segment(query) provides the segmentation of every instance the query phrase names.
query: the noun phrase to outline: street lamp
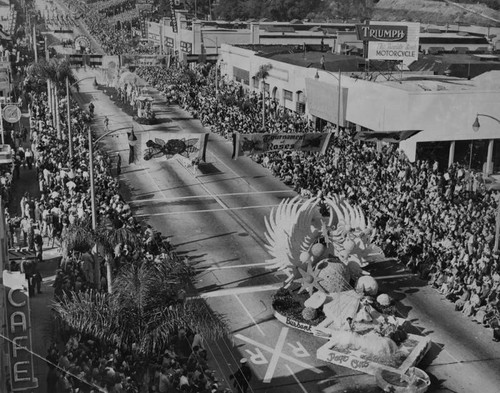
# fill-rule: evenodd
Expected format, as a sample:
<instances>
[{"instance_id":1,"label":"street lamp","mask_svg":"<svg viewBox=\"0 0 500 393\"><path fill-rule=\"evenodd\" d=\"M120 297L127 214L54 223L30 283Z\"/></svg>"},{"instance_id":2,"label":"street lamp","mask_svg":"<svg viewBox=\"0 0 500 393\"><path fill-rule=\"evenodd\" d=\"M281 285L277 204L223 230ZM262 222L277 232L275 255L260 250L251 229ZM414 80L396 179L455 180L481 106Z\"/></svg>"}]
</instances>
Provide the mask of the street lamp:
<instances>
[{"instance_id":1,"label":"street lamp","mask_svg":"<svg viewBox=\"0 0 500 393\"><path fill-rule=\"evenodd\" d=\"M495 121L500 124L500 119L497 118L493 116L485 114L479 114L479 112L476 116L476 118L472 126L474 132L478 132L480 128L480 124L479 119L480 116L483 117L489 118Z\"/></svg>"},{"instance_id":2,"label":"street lamp","mask_svg":"<svg viewBox=\"0 0 500 393\"><path fill-rule=\"evenodd\" d=\"M219 85L218 80L218 69L217 64L219 52L218 51L218 39L219 38L215 37L215 42L213 39L206 37L205 38L203 35L202 40L206 40L210 41L215 44L215 47L217 58L215 65L215 88L216 98L218 95ZM201 48L205 48L203 44Z\"/></svg>"},{"instance_id":3,"label":"street lamp","mask_svg":"<svg viewBox=\"0 0 500 393\"><path fill-rule=\"evenodd\" d=\"M499 247L500 225L500 200L497 201L497 206L495 228L495 241L494 245L493 252L498 252ZM479 112L476 116L474 123L472 124L472 128L474 132L478 132L480 128L479 116L484 117L485 117L493 120L500 124L500 119L497 118L493 116L485 114L479 114Z\"/></svg>"},{"instance_id":4,"label":"street lamp","mask_svg":"<svg viewBox=\"0 0 500 393\"><path fill-rule=\"evenodd\" d=\"M337 79L338 83L338 95L337 116L337 131L340 131L340 122L341 102L341 83L342 73L340 69L339 68L338 75L338 76L331 72L326 70L320 70L332 76ZM315 78L317 81L320 77L318 68L316 71Z\"/></svg>"},{"instance_id":5,"label":"street lamp","mask_svg":"<svg viewBox=\"0 0 500 393\"><path fill-rule=\"evenodd\" d=\"M73 145L71 131L71 122L70 99L70 87L72 87L80 82L81 82L88 79L95 78L94 76L89 76L91 77L86 77L79 80L78 80L70 85L69 83L69 79L70 78L66 77L66 90L67 112L67 122L68 132L69 148L70 168L72 168L73 164Z\"/></svg>"}]
</instances>

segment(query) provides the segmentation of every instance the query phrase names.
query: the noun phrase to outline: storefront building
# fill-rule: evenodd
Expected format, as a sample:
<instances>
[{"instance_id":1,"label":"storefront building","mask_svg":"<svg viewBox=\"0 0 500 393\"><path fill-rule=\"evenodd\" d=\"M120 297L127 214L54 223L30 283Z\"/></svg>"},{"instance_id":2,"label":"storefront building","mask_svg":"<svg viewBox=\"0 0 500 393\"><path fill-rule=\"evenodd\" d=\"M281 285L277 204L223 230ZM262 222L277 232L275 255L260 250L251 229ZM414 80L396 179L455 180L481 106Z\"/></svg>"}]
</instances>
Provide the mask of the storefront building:
<instances>
[{"instance_id":1,"label":"storefront building","mask_svg":"<svg viewBox=\"0 0 500 393\"><path fill-rule=\"evenodd\" d=\"M385 75L346 71L341 73L322 69L312 53L305 54L311 61L311 67L307 67L279 61L271 56L261 56L249 49L230 45L221 45L220 60L221 73L228 79L238 82L250 91L261 92L262 85L254 78L261 65L270 64L271 68L265 82L265 92L280 105L308 116L311 120L318 119L336 125L355 127L363 137L373 140L397 142L410 160L426 159L437 160L442 168L454 162L459 162L472 169L490 173L500 171L500 124L488 117L479 116L480 128L475 132L472 126L478 113L500 119L500 71L490 71L470 80L434 75L428 72Z\"/></svg>"}]
</instances>

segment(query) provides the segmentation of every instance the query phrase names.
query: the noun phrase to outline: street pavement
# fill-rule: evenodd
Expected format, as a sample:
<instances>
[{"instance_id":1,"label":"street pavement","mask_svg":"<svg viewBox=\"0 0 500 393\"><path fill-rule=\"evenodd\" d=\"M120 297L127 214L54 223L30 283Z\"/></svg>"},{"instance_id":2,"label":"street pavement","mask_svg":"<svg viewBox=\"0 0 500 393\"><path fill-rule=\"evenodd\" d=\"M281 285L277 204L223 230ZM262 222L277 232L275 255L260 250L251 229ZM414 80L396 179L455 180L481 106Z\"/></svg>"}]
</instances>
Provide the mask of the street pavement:
<instances>
[{"instance_id":1,"label":"street pavement","mask_svg":"<svg viewBox=\"0 0 500 393\"><path fill-rule=\"evenodd\" d=\"M215 368L222 379L235 369L241 355L249 358L256 376L252 383L252 392L364 392L377 391L372 377L341 367L333 366L316 359L316 351L324 342L305 333L285 327L273 318L271 307L272 289L280 286L284 276L267 271L262 265L268 257L264 247L264 218L279 201L296 194L271 175L269 171L248 159L231 160L231 144L219 136L210 134L206 165L200 165L200 175L195 178L191 170L175 160L160 159L148 161L141 160L122 167L121 192L139 218L168 236L180 254L185 255L198 271L196 288L214 310L227 316L232 334L225 340L212 344L210 349ZM433 383L429 392L472 392L496 393L500 384L500 345L491 342L491 331L480 327L453 310L452 305L392 261L375 268L373 272L384 290L399 301L399 309L421 332L432 340L433 346L420 365L431 375ZM108 115L111 129L117 129L116 135L103 138L103 146L113 155L122 154L122 162L127 163L128 147L126 131L134 126L140 151L147 141L173 131L180 135L205 131L198 120L193 120L187 113L175 106L168 106L158 94L153 107L161 121L153 126L139 125L115 106L108 97L93 87L91 79L82 83L78 96L84 104L92 99L96 107L96 129L99 136L103 133L102 118ZM79 71L76 75L80 79L93 74L100 83L103 79L99 70Z\"/></svg>"}]
</instances>

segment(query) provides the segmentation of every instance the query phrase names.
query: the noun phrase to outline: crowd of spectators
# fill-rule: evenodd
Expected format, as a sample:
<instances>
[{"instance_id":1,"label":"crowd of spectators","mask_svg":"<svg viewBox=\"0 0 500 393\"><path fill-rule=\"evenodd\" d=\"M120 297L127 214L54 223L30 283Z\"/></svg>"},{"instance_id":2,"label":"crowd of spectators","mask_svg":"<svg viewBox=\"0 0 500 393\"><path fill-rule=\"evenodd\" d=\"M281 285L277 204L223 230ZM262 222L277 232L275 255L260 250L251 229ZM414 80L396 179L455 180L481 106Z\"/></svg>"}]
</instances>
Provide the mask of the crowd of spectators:
<instances>
[{"instance_id":1,"label":"crowd of spectators","mask_svg":"<svg viewBox=\"0 0 500 393\"><path fill-rule=\"evenodd\" d=\"M76 10L80 13L90 35L95 38L104 52L108 55L135 54L142 52L142 47L139 46L139 40L134 40L134 29L140 29L140 22L136 11L129 9L134 2L128 1L114 4L111 9L103 8L107 6L102 1L96 6L82 3L77 0L68 0L67 2L71 9Z\"/></svg>"},{"instance_id":2,"label":"crowd of spectators","mask_svg":"<svg viewBox=\"0 0 500 393\"><path fill-rule=\"evenodd\" d=\"M145 359L133 348L126 348L69 332L64 339L64 349L55 344L51 347L47 358L51 366L47 379L49 391L72 392L92 392L100 390L110 392L220 392L213 371L208 369L207 356L200 334L195 334L186 328L180 328L168 348L158 354L156 359ZM82 224L90 219L91 213L89 174L89 153L87 135L92 116L74 106L71 112L74 154L73 165L71 169L68 153L68 141L57 137L57 130L52 124L45 93L29 92L26 97L31 115L31 133L29 138L34 156L34 163L39 175L40 198L36 199L27 194L21 202L23 221L37 229L39 239L55 240L64 249L66 235L71 225ZM104 222L116 229L125 227L139 234L141 248L133 250L122 244L120 252L116 252L113 264L115 268L134 259L145 257L153 259L172 251L169 243L150 226L142 228L132 215L129 206L120 198L118 181L111 171L111 158L98 149L94 153L94 176L97 213L100 222ZM99 285L95 280L94 258L88 250L63 250L63 257L55 276L54 291L56 300L90 289L106 290L107 285L105 264L101 264ZM19 239L30 248L33 241L20 224ZM62 130L66 128L65 111L60 107ZM39 286L29 290L34 293Z\"/></svg>"},{"instance_id":3,"label":"crowd of spectators","mask_svg":"<svg viewBox=\"0 0 500 393\"><path fill-rule=\"evenodd\" d=\"M252 158L266 167L276 176L303 195L320 195L338 194L361 206L377 231L376 241L383 249L387 257L398 257L409 269L430 282L450 300L456 302L456 308L485 326L497 324L500 302L500 269L499 254L492 251L495 235L495 214L498 203L498 192L485 190L481 173L473 173L457 163L448 168L439 168L437 162L419 161L411 163L395 144L387 144L381 147L374 143L356 139L355 132L348 130L335 130L334 136L325 155L286 151L257 155ZM262 132L261 123L262 97L257 94L245 92L240 85L219 80L218 96L215 89L215 73L207 66L198 66L194 69L150 67L138 68L137 73L161 91L173 102L177 102L213 131L229 139L234 131L242 133ZM280 107L271 99L266 98L266 132L314 132L314 127L305 118Z\"/></svg>"},{"instance_id":4,"label":"crowd of spectators","mask_svg":"<svg viewBox=\"0 0 500 393\"><path fill-rule=\"evenodd\" d=\"M119 0L119 1L104 2L102 5L97 7L99 9L99 13L109 18L110 17L123 13L123 12L135 9L136 5L135 0L127 0L123 1Z\"/></svg>"},{"instance_id":5,"label":"crowd of spectators","mask_svg":"<svg viewBox=\"0 0 500 393\"><path fill-rule=\"evenodd\" d=\"M58 391L65 392L73 391L88 393L102 391L113 393L117 392L130 393L142 392L146 393L153 392L167 393L184 392L216 393L221 391L213 370L209 369L207 353L200 335L182 328L177 331L168 347L154 358L147 359L138 355L134 348L102 343L92 337L87 337L76 333L70 334L64 339L66 343L63 349L53 344L48 350L47 359L49 366L49 373L47 379L49 391L54 392Z\"/></svg>"}]
</instances>

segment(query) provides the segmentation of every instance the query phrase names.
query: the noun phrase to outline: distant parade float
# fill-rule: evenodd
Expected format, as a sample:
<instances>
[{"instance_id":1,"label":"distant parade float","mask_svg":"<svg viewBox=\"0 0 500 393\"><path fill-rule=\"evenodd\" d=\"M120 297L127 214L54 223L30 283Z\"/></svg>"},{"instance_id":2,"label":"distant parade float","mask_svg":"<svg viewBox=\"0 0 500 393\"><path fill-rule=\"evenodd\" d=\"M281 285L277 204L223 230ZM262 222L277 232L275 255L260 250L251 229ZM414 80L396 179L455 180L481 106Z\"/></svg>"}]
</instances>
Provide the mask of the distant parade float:
<instances>
[{"instance_id":1,"label":"distant parade float","mask_svg":"<svg viewBox=\"0 0 500 393\"><path fill-rule=\"evenodd\" d=\"M377 282L364 268L371 263L385 259L383 251L372 243L375 233L360 207L351 205L348 201L340 197L312 198L304 201L298 197L284 200L266 218L266 248L272 259L268 261L268 268L281 270L288 275L283 286L274 295L272 304L275 317L285 325L328 340L317 352L318 359L376 376L377 385L386 391L403 392L425 392L430 384L426 373L414 367L423 357L429 348L430 340L425 337L408 334L405 329L407 323L405 319L397 317L393 303L388 294L380 294ZM320 201L326 208L329 217L322 217L319 213Z\"/></svg>"}]
</instances>

